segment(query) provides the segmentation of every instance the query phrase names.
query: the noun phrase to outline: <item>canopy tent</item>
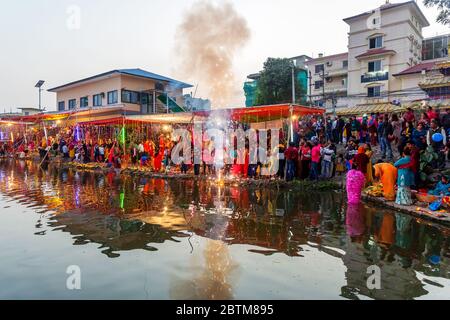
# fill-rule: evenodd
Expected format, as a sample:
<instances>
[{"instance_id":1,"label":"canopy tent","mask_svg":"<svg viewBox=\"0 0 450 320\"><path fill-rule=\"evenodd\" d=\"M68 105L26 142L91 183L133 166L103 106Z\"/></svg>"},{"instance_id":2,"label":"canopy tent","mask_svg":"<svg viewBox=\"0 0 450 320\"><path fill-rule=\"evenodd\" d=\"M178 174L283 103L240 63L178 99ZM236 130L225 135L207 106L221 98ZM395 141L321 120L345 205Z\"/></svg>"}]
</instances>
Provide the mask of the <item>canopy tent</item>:
<instances>
[{"instance_id":1,"label":"canopy tent","mask_svg":"<svg viewBox=\"0 0 450 320\"><path fill-rule=\"evenodd\" d=\"M15 125L24 126L28 125L32 125L35 123L31 122L15 121L4 120L0 120L0 125L14 126Z\"/></svg>"},{"instance_id":2,"label":"canopy tent","mask_svg":"<svg viewBox=\"0 0 450 320\"><path fill-rule=\"evenodd\" d=\"M204 113L197 113L181 112L176 113L158 114L141 115L127 116L126 119L129 120L148 123L162 124L188 124L194 122L203 122L207 115Z\"/></svg>"},{"instance_id":3,"label":"canopy tent","mask_svg":"<svg viewBox=\"0 0 450 320\"><path fill-rule=\"evenodd\" d=\"M404 109L402 106L398 106L388 103L380 103L382 104L360 105L353 107L345 108L337 110L337 115L347 116L356 115L361 115L375 113L387 113L400 112Z\"/></svg>"},{"instance_id":4,"label":"canopy tent","mask_svg":"<svg viewBox=\"0 0 450 320\"><path fill-rule=\"evenodd\" d=\"M292 116L299 117L307 115L320 115L324 114L325 110L320 108L311 108L299 105L283 104L278 105L271 105L245 108L227 109L221 109L210 111L208 114L218 116L223 116L235 121L250 123L257 123L289 118ZM198 113L203 115L206 113L204 112Z\"/></svg>"}]
</instances>

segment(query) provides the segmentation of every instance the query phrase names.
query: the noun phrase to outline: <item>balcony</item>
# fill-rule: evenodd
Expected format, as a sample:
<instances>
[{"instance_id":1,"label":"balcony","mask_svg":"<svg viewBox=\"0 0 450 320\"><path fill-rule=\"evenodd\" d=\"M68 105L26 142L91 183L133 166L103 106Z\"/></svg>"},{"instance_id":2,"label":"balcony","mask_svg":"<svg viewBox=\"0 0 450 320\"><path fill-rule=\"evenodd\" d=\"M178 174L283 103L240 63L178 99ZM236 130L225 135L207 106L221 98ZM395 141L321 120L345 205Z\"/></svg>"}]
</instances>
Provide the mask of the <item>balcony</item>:
<instances>
[{"instance_id":1,"label":"balcony","mask_svg":"<svg viewBox=\"0 0 450 320\"><path fill-rule=\"evenodd\" d=\"M366 73L361 76L361 83L365 83L381 81L387 81L389 78L389 72L385 71L379 71L377 72L370 72Z\"/></svg>"}]
</instances>

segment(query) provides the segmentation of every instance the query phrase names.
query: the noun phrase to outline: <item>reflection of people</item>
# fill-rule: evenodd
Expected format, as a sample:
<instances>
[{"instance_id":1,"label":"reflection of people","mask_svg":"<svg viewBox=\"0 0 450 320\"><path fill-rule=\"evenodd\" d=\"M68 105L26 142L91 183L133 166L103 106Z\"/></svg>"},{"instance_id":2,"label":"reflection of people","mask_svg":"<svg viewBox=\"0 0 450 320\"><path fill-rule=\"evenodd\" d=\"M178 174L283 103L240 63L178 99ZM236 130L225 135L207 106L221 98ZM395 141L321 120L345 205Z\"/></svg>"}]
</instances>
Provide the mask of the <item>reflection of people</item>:
<instances>
[{"instance_id":1,"label":"reflection of people","mask_svg":"<svg viewBox=\"0 0 450 320\"><path fill-rule=\"evenodd\" d=\"M365 231L365 218L362 210L360 210L360 205L356 204L349 204L347 210L346 219L347 233L352 239L352 240L356 237L358 237L364 235Z\"/></svg>"},{"instance_id":2,"label":"reflection of people","mask_svg":"<svg viewBox=\"0 0 450 320\"><path fill-rule=\"evenodd\" d=\"M395 200L395 185L397 177L397 169L392 164L388 163L379 163L374 166L375 172L375 176L378 177L383 185L383 194L386 199L391 201Z\"/></svg>"},{"instance_id":3,"label":"reflection of people","mask_svg":"<svg viewBox=\"0 0 450 320\"><path fill-rule=\"evenodd\" d=\"M409 249L411 245L412 240L411 227L411 223L413 219L411 216L406 215L398 213L395 214L396 220L396 246L403 249Z\"/></svg>"},{"instance_id":4,"label":"reflection of people","mask_svg":"<svg viewBox=\"0 0 450 320\"><path fill-rule=\"evenodd\" d=\"M381 226L379 232L377 236L377 241L381 244L387 245L389 246L393 244L395 239L395 219L393 214L385 213L383 216Z\"/></svg>"}]
</instances>

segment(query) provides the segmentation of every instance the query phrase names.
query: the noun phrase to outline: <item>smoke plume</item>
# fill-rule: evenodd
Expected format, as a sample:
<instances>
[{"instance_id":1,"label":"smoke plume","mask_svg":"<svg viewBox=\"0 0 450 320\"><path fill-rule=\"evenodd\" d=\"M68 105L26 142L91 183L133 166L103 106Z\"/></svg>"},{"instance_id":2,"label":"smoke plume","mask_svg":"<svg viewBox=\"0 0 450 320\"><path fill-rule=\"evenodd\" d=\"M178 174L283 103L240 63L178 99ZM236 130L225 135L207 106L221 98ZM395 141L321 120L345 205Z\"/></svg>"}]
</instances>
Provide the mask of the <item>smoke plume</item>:
<instances>
[{"instance_id":1,"label":"smoke plume","mask_svg":"<svg viewBox=\"0 0 450 320\"><path fill-rule=\"evenodd\" d=\"M182 21L177 30L176 43L176 50L180 64L177 70L183 78L199 85L199 90L211 99L213 108L230 107L237 95L242 95L242 85L235 77L233 70L233 61L237 52L250 40L250 31L244 18L238 14L232 4L227 1L215 2L204 0L199 0L185 14Z\"/></svg>"}]
</instances>

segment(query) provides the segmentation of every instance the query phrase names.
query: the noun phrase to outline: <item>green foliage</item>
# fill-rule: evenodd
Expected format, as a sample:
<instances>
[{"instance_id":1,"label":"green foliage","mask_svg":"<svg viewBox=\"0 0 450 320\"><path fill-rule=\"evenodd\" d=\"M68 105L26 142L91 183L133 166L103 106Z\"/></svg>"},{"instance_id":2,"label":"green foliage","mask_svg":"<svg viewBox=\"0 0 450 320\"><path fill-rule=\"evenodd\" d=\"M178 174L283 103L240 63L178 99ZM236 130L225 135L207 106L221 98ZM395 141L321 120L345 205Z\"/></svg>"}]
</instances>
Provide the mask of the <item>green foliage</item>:
<instances>
[{"instance_id":1,"label":"green foliage","mask_svg":"<svg viewBox=\"0 0 450 320\"><path fill-rule=\"evenodd\" d=\"M450 0L424 0L423 2L426 7L437 7L439 14L436 21L439 23L450 26Z\"/></svg>"},{"instance_id":2,"label":"green foliage","mask_svg":"<svg viewBox=\"0 0 450 320\"><path fill-rule=\"evenodd\" d=\"M260 74L260 78L258 81L258 87L256 101L256 105L266 105L286 103L292 102L292 73L293 63L288 59L272 58L268 58L264 65L264 69ZM295 67L295 77L296 101L300 102L302 97L306 94L297 80L299 69Z\"/></svg>"}]
</instances>

